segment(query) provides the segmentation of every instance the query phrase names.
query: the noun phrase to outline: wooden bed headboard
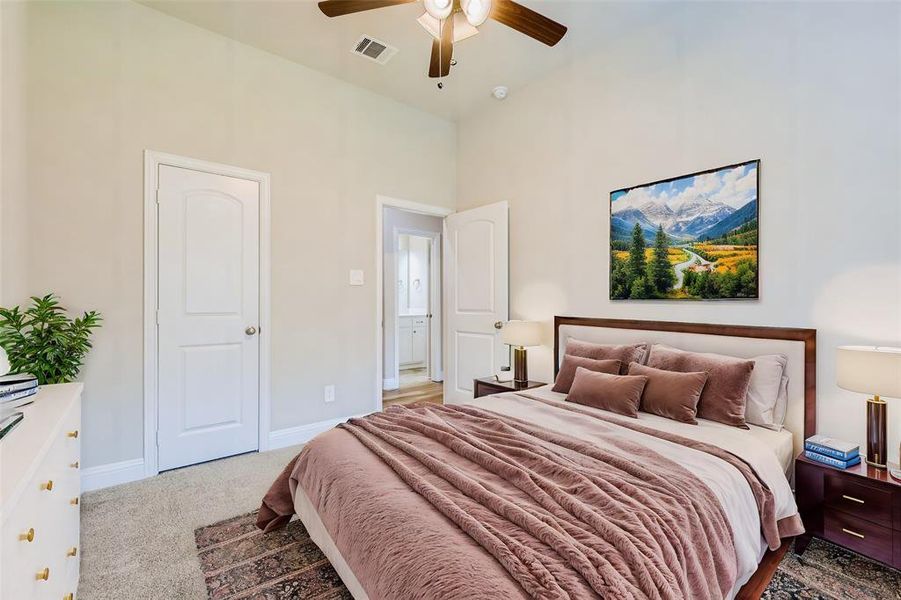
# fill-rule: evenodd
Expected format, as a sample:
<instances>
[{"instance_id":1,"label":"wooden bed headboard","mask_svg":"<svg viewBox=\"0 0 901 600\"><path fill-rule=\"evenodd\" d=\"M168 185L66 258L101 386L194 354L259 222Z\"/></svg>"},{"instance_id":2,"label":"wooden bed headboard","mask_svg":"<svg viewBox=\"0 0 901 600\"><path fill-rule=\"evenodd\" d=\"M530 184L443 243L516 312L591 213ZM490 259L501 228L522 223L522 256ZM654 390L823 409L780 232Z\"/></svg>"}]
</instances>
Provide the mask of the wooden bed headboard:
<instances>
[{"instance_id":1,"label":"wooden bed headboard","mask_svg":"<svg viewBox=\"0 0 901 600\"><path fill-rule=\"evenodd\" d=\"M797 451L803 444L803 440L816 433L816 329L713 324L560 316L554 316L554 370L555 378L559 368L562 346L567 338L574 337L602 343L624 344L642 341L667 344L687 350L717 352L749 357L769 353L783 353L789 355L788 373L801 377L802 381L790 382L789 403L786 425L795 435ZM752 340L744 349L740 339ZM789 420L796 424L793 431L789 426ZM803 438L798 430L803 421ZM603 328L594 335L591 328ZM769 348L766 341L773 341Z\"/></svg>"}]
</instances>

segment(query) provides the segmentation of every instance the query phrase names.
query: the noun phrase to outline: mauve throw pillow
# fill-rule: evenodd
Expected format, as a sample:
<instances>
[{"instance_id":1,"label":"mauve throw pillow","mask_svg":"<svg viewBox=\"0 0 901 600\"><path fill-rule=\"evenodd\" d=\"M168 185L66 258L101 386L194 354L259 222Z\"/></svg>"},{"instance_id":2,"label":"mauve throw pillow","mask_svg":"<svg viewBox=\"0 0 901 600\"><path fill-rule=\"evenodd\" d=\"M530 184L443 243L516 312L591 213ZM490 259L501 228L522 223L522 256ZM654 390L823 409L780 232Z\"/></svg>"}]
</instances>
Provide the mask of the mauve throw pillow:
<instances>
[{"instance_id":1,"label":"mauve throw pillow","mask_svg":"<svg viewBox=\"0 0 901 600\"><path fill-rule=\"evenodd\" d=\"M577 368L581 367L591 371L615 374L619 374L621 367L621 361L613 359L599 360L569 355L564 355L564 357L553 387L551 391L563 393L569 393Z\"/></svg>"},{"instance_id":2,"label":"mauve throw pillow","mask_svg":"<svg viewBox=\"0 0 901 600\"><path fill-rule=\"evenodd\" d=\"M628 345L611 345L599 344L572 339L568 339L565 344L565 354L598 360L609 359L615 359L621 361L621 374L625 374L629 364L633 362L643 363L647 352L647 344L643 343Z\"/></svg>"},{"instance_id":3,"label":"mauve throw pillow","mask_svg":"<svg viewBox=\"0 0 901 600\"><path fill-rule=\"evenodd\" d=\"M698 403L707 380L707 372L690 372L686 373L653 368L632 362L629 366L629 375L637 375L644 376L648 379L642 395L640 407L642 411L654 414L678 421L693 424L697 424L695 417Z\"/></svg>"},{"instance_id":4,"label":"mauve throw pillow","mask_svg":"<svg viewBox=\"0 0 901 600\"><path fill-rule=\"evenodd\" d=\"M617 375L600 372L591 371L582 367L577 367L572 385L566 401L609 411L637 419L642 393L648 380L646 376Z\"/></svg>"},{"instance_id":5,"label":"mauve throw pillow","mask_svg":"<svg viewBox=\"0 0 901 600\"><path fill-rule=\"evenodd\" d=\"M742 359L718 354L689 352L656 344L651 347L647 365L659 369L681 372L705 372L709 375L698 405L697 417L741 428L748 429L745 420L746 397L754 364L753 360Z\"/></svg>"}]
</instances>

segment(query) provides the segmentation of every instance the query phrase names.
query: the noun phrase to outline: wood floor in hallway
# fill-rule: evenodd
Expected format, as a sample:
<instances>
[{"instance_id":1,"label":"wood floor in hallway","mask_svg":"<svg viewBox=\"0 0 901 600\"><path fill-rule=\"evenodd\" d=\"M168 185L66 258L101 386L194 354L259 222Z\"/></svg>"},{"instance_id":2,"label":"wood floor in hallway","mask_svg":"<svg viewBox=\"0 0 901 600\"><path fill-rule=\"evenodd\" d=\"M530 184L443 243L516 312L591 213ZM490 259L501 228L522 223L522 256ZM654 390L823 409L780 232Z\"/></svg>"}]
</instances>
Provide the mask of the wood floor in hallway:
<instances>
[{"instance_id":1,"label":"wood floor in hallway","mask_svg":"<svg viewBox=\"0 0 901 600\"><path fill-rule=\"evenodd\" d=\"M424 402L438 404L443 404L443 384L430 381L406 385L396 390L383 391L383 408L393 405L404 405L411 404L415 402Z\"/></svg>"}]
</instances>

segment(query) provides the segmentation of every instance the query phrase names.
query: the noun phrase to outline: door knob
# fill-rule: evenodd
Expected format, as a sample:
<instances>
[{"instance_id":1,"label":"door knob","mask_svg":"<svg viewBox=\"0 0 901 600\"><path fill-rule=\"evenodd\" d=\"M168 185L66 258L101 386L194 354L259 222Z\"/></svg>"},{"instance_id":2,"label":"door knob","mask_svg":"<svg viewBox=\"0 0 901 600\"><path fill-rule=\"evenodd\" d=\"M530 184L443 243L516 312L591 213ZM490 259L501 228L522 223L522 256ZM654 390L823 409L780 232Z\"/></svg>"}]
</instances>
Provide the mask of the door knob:
<instances>
[{"instance_id":1,"label":"door knob","mask_svg":"<svg viewBox=\"0 0 901 600\"><path fill-rule=\"evenodd\" d=\"M496 321L494 324L494 328L499 330L503 328L504 322L502 321Z\"/></svg>"},{"instance_id":2,"label":"door knob","mask_svg":"<svg viewBox=\"0 0 901 600\"><path fill-rule=\"evenodd\" d=\"M253 326L250 326L245 329L245 334L249 336L253 336L257 333L257 329Z\"/></svg>"}]
</instances>

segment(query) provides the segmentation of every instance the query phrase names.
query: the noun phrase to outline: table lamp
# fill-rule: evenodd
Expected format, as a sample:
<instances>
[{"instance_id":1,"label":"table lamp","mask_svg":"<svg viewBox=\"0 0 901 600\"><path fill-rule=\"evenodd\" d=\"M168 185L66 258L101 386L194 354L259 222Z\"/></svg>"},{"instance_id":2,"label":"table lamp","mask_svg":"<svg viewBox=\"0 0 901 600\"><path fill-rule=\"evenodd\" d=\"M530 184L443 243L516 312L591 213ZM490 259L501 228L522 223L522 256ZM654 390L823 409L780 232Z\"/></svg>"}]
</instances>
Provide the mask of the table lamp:
<instances>
[{"instance_id":1,"label":"table lamp","mask_svg":"<svg viewBox=\"0 0 901 600\"><path fill-rule=\"evenodd\" d=\"M501 331L502 342L513 347L514 367L514 386L524 386L528 384L527 360L525 347L541 345L541 323L532 321L520 321L515 320L506 322Z\"/></svg>"},{"instance_id":2,"label":"table lamp","mask_svg":"<svg viewBox=\"0 0 901 600\"><path fill-rule=\"evenodd\" d=\"M887 410L886 403L882 396L901 398L901 348L862 346L843 346L838 348L837 359L837 385L844 389L873 395L867 402L867 438L866 461L869 465L881 469L887 468ZM891 473L894 478L901 479L901 469L892 468Z\"/></svg>"}]
</instances>

